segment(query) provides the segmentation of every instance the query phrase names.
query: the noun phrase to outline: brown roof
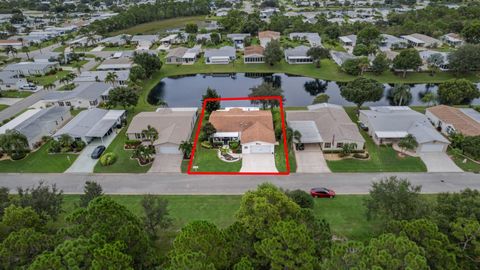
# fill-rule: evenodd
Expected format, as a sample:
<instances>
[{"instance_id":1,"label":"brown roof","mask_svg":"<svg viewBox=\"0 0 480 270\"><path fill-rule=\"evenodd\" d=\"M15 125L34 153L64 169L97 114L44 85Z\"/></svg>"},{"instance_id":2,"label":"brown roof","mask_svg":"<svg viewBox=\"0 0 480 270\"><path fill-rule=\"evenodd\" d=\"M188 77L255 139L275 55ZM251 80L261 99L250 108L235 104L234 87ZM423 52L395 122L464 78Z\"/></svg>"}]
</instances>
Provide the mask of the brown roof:
<instances>
[{"instance_id":1,"label":"brown roof","mask_svg":"<svg viewBox=\"0 0 480 270\"><path fill-rule=\"evenodd\" d=\"M244 55L246 56L251 55L263 55L264 51L264 48L260 46L256 45L251 46L245 47L244 51Z\"/></svg>"},{"instance_id":2,"label":"brown roof","mask_svg":"<svg viewBox=\"0 0 480 270\"><path fill-rule=\"evenodd\" d=\"M276 39L280 37L280 33L278 32L267 30L269 31L263 31L258 33L258 37L261 39L261 38L265 38Z\"/></svg>"},{"instance_id":3,"label":"brown roof","mask_svg":"<svg viewBox=\"0 0 480 270\"><path fill-rule=\"evenodd\" d=\"M267 110L251 111L246 111L239 108L235 108L227 111L213 111L209 118L209 122L220 132L241 132L241 143L247 143L257 141L272 143L276 143L272 116L271 112Z\"/></svg>"},{"instance_id":4,"label":"brown roof","mask_svg":"<svg viewBox=\"0 0 480 270\"><path fill-rule=\"evenodd\" d=\"M455 129L459 132L467 136L476 136L480 135L480 123L479 123L467 115L457 108L444 105L439 105L433 107L427 108L428 111L437 117L442 121L449 124L453 125Z\"/></svg>"}]
</instances>

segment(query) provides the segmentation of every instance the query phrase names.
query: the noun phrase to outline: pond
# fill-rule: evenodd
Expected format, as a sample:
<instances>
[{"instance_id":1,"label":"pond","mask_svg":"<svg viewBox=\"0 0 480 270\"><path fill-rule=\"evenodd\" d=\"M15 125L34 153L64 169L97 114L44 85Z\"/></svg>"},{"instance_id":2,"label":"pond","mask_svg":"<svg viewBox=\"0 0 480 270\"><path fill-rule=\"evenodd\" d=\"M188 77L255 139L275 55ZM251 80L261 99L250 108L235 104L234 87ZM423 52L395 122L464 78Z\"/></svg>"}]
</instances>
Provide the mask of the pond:
<instances>
[{"instance_id":1,"label":"pond","mask_svg":"<svg viewBox=\"0 0 480 270\"><path fill-rule=\"evenodd\" d=\"M170 107L200 107L202 96L208 87L215 89L221 97L246 97L251 93L250 88L257 86L266 81L282 88L285 99L285 106L306 106L312 104L313 98L322 92L330 96L330 103L346 106L354 106L354 104L347 101L340 95L340 82L325 81L311 78L278 73L272 74L244 73L235 73L233 74L200 74L165 78L155 86L149 94L148 98L148 102L152 104L158 104L159 101L163 101ZM436 92L438 88L436 84L411 84L412 99L409 105L417 106L426 105L420 101L422 97L427 92ZM392 105L387 93L394 84L385 84L385 92L384 96L380 101L365 103L364 106L381 105ZM230 106L246 106L250 104L246 101L233 101L228 104ZM480 99L476 99L471 104L480 104Z\"/></svg>"}]
</instances>

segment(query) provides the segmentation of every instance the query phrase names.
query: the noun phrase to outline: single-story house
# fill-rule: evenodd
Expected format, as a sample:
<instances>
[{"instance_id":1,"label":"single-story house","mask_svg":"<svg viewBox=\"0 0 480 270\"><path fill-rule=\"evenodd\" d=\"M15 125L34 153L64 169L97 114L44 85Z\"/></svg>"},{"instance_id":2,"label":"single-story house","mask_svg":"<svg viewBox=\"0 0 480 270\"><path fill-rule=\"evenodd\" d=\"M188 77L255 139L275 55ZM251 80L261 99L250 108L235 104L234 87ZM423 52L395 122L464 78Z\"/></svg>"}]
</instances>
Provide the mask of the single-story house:
<instances>
[{"instance_id":1,"label":"single-story house","mask_svg":"<svg viewBox=\"0 0 480 270\"><path fill-rule=\"evenodd\" d=\"M52 138L58 139L65 134L69 135L76 140L81 140L88 144L93 140L100 139L103 143L103 138L109 135L117 129L117 126L122 124L122 122L126 117L126 110L108 110L96 108L92 108L87 110L82 111L63 127L54 134Z\"/></svg>"},{"instance_id":2,"label":"single-story house","mask_svg":"<svg viewBox=\"0 0 480 270\"><path fill-rule=\"evenodd\" d=\"M245 47L244 54L244 62L245 64L252 63L265 63L264 54L264 49L262 46L254 45L255 46L251 46Z\"/></svg>"},{"instance_id":3,"label":"single-story house","mask_svg":"<svg viewBox=\"0 0 480 270\"><path fill-rule=\"evenodd\" d=\"M102 40L102 37L99 35L94 35L90 38L87 36L83 36L76 39L72 41L67 42L67 44L72 45L80 46L84 47L88 46L92 46L96 44Z\"/></svg>"},{"instance_id":4,"label":"single-story house","mask_svg":"<svg viewBox=\"0 0 480 270\"><path fill-rule=\"evenodd\" d=\"M120 85L126 85L129 78L130 71L128 70L121 70L117 71L82 71L73 81L74 83L93 82L105 82L106 76L107 78L108 73L112 72L112 73L116 74L117 77L115 81L115 84Z\"/></svg>"},{"instance_id":5,"label":"single-story house","mask_svg":"<svg viewBox=\"0 0 480 270\"><path fill-rule=\"evenodd\" d=\"M459 34L455 33L450 33L443 35L441 38L442 41L453 47L457 47L462 45L464 44L464 40L463 39Z\"/></svg>"},{"instance_id":6,"label":"single-story house","mask_svg":"<svg viewBox=\"0 0 480 270\"><path fill-rule=\"evenodd\" d=\"M312 63L313 61L311 57L307 55L307 53L310 48L302 45L303 46L298 46L294 48L288 49L287 48L284 52L286 62L290 64L305 64Z\"/></svg>"},{"instance_id":7,"label":"single-story house","mask_svg":"<svg viewBox=\"0 0 480 270\"><path fill-rule=\"evenodd\" d=\"M166 45L170 45L174 44L185 43L188 39L189 34L184 32L178 32L180 33L172 34L171 34L161 39L160 40L161 44Z\"/></svg>"},{"instance_id":8,"label":"single-story house","mask_svg":"<svg viewBox=\"0 0 480 270\"><path fill-rule=\"evenodd\" d=\"M346 52L335 51L332 51L330 52L331 58L338 66L342 66L344 62L350 59L354 59L358 57Z\"/></svg>"},{"instance_id":9,"label":"single-story house","mask_svg":"<svg viewBox=\"0 0 480 270\"><path fill-rule=\"evenodd\" d=\"M257 108L228 108L212 112L209 118L209 122L215 127L216 132L211 139L215 142L221 142L227 145L231 141L239 141L242 147L242 153L246 154L261 153L274 153L276 142L271 111L267 110L260 110Z\"/></svg>"},{"instance_id":10,"label":"single-story house","mask_svg":"<svg viewBox=\"0 0 480 270\"><path fill-rule=\"evenodd\" d=\"M33 149L36 143L40 142L43 136L50 136L67 121L71 118L70 108L54 106L53 107L42 109L31 109L26 111L4 125L0 127L0 134L4 134L8 130L15 130L27 137L28 142L30 149Z\"/></svg>"},{"instance_id":11,"label":"single-story house","mask_svg":"<svg viewBox=\"0 0 480 270\"><path fill-rule=\"evenodd\" d=\"M322 46L321 39L321 38L318 33L298 32L293 32L295 33L290 33L289 38L292 40L300 39L301 41L302 39L308 41L311 47L315 47Z\"/></svg>"},{"instance_id":12,"label":"single-story house","mask_svg":"<svg viewBox=\"0 0 480 270\"><path fill-rule=\"evenodd\" d=\"M260 46L261 46L264 48L266 48L267 44L271 41L280 39L280 32L273 31L267 30L269 31L264 31L258 32L258 37L260 42Z\"/></svg>"},{"instance_id":13,"label":"single-story house","mask_svg":"<svg viewBox=\"0 0 480 270\"><path fill-rule=\"evenodd\" d=\"M442 45L442 41L426 35L417 33L413 33L415 34L406 35L402 35L401 38L405 39L408 43L416 47L438 47Z\"/></svg>"},{"instance_id":14,"label":"single-story house","mask_svg":"<svg viewBox=\"0 0 480 270\"><path fill-rule=\"evenodd\" d=\"M128 42L126 41L131 39L131 35L122 34L117 36L109 37L105 38L99 41L99 43L104 44L119 46L125 45Z\"/></svg>"},{"instance_id":15,"label":"single-story house","mask_svg":"<svg viewBox=\"0 0 480 270\"><path fill-rule=\"evenodd\" d=\"M322 103L308 106L308 110L290 110L286 112L287 119L287 123L289 127L300 132L301 136L300 142L306 144L316 144L320 146L322 150L341 150L345 144L354 144L356 150L360 150L364 149L365 140L360 133L356 124L352 122L342 106L326 103Z\"/></svg>"},{"instance_id":16,"label":"single-story house","mask_svg":"<svg viewBox=\"0 0 480 270\"><path fill-rule=\"evenodd\" d=\"M5 48L9 46L10 46L16 49L21 49L23 45L21 41L15 40L0 40L0 48Z\"/></svg>"},{"instance_id":17,"label":"single-story house","mask_svg":"<svg viewBox=\"0 0 480 270\"><path fill-rule=\"evenodd\" d=\"M356 45L357 35L348 35L346 36L340 36L339 39L340 41L343 46L349 46L354 47Z\"/></svg>"},{"instance_id":18,"label":"single-story house","mask_svg":"<svg viewBox=\"0 0 480 270\"><path fill-rule=\"evenodd\" d=\"M18 62L20 63L15 63L7 65L3 70L6 71L11 71L15 72L20 75L24 75L25 76L38 74L43 75L59 67L59 63L57 62Z\"/></svg>"},{"instance_id":19,"label":"single-story house","mask_svg":"<svg viewBox=\"0 0 480 270\"><path fill-rule=\"evenodd\" d=\"M183 47L178 47L176 48L170 49L167 55L166 54L165 63L168 64L182 64L183 62L183 57L185 54L187 50L187 48Z\"/></svg>"},{"instance_id":20,"label":"single-story house","mask_svg":"<svg viewBox=\"0 0 480 270\"><path fill-rule=\"evenodd\" d=\"M414 136L418 142L417 153L430 152L445 152L450 142L433 127L429 120L425 115L415 111L406 106L380 106L378 107L370 107L370 110L360 110L359 120L368 127L368 132L376 144L392 144L397 143L403 138L410 134Z\"/></svg>"},{"instance_id":21,"label":"single-story house","mask_svg":"<svg viewBox=\"0 0 480 270\"><path fill-rule=\"evenodd\" d=\"M196 42L198 43L204 41L210 41L211 39L211 33L206 33L204 34L197 34L196 38Z\"/></svg>"},{"instance_id":22,"label":"single-story house","mask_svg":"<svg viewBox=\"0 0 480 270\"><path fill-rule=\"evenodd\" d=\"M442 57L443 61L444 62L438 65L439 69L444 71L446 70L449 70L449 65L448 67L449 62L448 57L449 53L447 52L443 52L428 50L423 50L419 52L419 54L424 64L424 68L427 69L428 69L428 59L433 55L439 55Z\"/></svg>"},{"instance_id":23,"label":"single-story house","mask_svg":"<svg viewBox=\"0 0 480 270\"><path fill-rule=\"evenodd\" d=\"M454 133L460 133L466 136L480 136L480 113L475 110L471 108L457 108L444 105L437 105L437 106L426 108L426 115L435 127L443 133L447 135L451 135Z\"/></svg>"},{"instance_id":24,"label":"single-story house","mask_svg":"<svg viewBox=\"0 0 480 270\"><path fill-rule=\"evenodd\" d=\"M406 40L392 35L386 34L381 34L380 50L385 51L397 48L401 49L402 48L406 48L408 44Z\"/></svg>"},{"instance_id":25,"label":"single-story house","mask_svg":"<svg viewBox=\"0 0 480 270\"><path fill-rule=\"evenodd\" d=\"M158 36L156 35L136 35L132 37L131 42L137 45L136 51L144 50L149 50L149 49L153 44L159 40Z\"/></svg>"},{"instance_id":26,"label":"single-story house","mask_svg":"<svg viewBox=\"0 0 480 270\"><path fill-rule=\"evenodd\" d=\"M45 52L41 54L35 55L33 58L34 62L41 62L45 63L52 62L60 62L60 60L64 60L59 58L61 58L61 54L57 52L53 52L53 51L51 52Z\"/></svg>"},{"instance_id":27,"label":"single-story house","mask_svg":"<svg viewBox=\"0 0 480 270\"><path fill-rule=\"evenodd\" d=\"M148 144L149 142L142 132L150 126L156 129L158 133L158 138L154 142L155 149L157 154L181 154L181 150L179 150L179 145L184 141L188 141L196 122L198 108L160 108L153 112L142 112L134 116L126 132L127 135L130 140L141 140Z\"/></svg>"},{"instance_id":28,"label":"single-story house","mask_svg":"<svg viewBox=\"0 0 480 270\"><path fill-rule=\"evenodd\" d=\"M236 33L232 34L227 34L227 38L231 39L233 41L235 48L239 49L243 49L244 48L244 44L245 38L250 37L250 34L239 33Z\"/></svg>"},{"instance_id":29,"label":"single-story house","mask_svg":"<svg viewBox=\"0 0 480 270\"><path fill-rule=\"evenodd\" d=\"M201 52L201 45L195 45L194 47L187 49L187 50L183 56L182 58L183 64L194 64L198 58Z\"/></svg>"},{"instance_id":30,"label":"single-story house","mask_svg":"<svg viewBox=\"0 0 480 270\"><path fill-rule=\"evenodd\" d=\"M22 86L28 83L26 79L19 76L16 72L12 71L0 71L0 88L3 90L13 90L18 89Z\"/></svg>"},{"instance_id":31,"label":"single-story house","mask_svg":"<svg viewBox=\"0 0 480 270\"><path fill-rule=\"evenodd\" d=\"M41 107L58 104L60 106L70 107L77 108L87 108L99 106L100 102L108 101L108 93L113 87L113 85L102 82L86 82L84 83L79 83L77 87L70 91L58 91L50 92L43 96L42 100L34 106L37 107Z\"/></svg>"},{"instance_id":32,"label":"single-story house","mask_svg":"<svg viewBox=\"0 0 480 270\"><path fill-rule=\"evenodd\" d=\"M123 58L112 58L104 60L96 69L97 70L129 70L133 67L133 63L132 59L125 57L121 57Z\"/></svg>"},{"instance_id":33,"label":"single-story house","mask_svg":"<svg viewBox=\"0 0 480 270\"><path fill-rule=\"evenodd\" d=\"M234 47L229 46L225 46L218 49L208 49L206 50L204 55L206 64L227 64L236 59L236 51Z\"/></svg>"}]
</instances>

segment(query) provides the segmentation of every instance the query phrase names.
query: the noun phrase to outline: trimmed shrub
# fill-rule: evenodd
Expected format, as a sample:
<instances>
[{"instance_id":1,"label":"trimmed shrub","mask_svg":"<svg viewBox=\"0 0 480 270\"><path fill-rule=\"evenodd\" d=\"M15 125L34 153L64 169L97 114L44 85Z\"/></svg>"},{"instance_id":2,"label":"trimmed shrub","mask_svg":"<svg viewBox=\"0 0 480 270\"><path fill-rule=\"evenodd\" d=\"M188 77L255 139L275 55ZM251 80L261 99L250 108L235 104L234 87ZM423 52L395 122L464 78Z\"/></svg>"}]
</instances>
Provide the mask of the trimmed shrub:
<instances>
[{"instance_id":1,"label":"trimmed shrub","mask_svg":"<svg viewBox=\"0 0 480 270\"><path fill-rule=\"evenodd\" d=\"M288 190L284 193L302 208L308 208L313 209L314 205L314 200L312 196L306 192L302 190L298 189L290 191Z\"/></svg>"},{"instance_id":2,"label":"trimmed shrub","mask_svg":"<svg viewBox=\"0 0 480 270\"><path fill-rule=\"evenodd\" d=\"M137 140L127 140L125 143L125 148L128 149L134 149L140 145L141 143L141 141Z\"/></svg>"},{"instance_id":3,"label":"trimmed shrub","mask_svg":"<svg viewBox=\"0 0 480 270\"><path fill-rule=\"evenodd\" d=\"M109 166L115 163L117 159L117 155L116 154L112 152L110 152L103 154L100 158L100 162L102 166Z\"/></svg>"},{"instance_id":4,"label":"trimmed shrub","mask_svg":"<svg viewBox=\"0 0 480 270\"><path fill-rule=\"evenodd\" d=\"M229 142L229 146L232 150L236 150L240 145L238 141L231 141Z\"/></svg>"},{"instance_id":5,"label":"trimmed shrub","mask_svg":"<svg viewBox=\"0 0 480 270\"><path fill-rule=\"evenodd\" d=\"M18 160L23 159L26 155L26 153L25 152L22 152L18 153L14 153L11 155L11 159L14 160Z\"/></svg>"}]
</instances>

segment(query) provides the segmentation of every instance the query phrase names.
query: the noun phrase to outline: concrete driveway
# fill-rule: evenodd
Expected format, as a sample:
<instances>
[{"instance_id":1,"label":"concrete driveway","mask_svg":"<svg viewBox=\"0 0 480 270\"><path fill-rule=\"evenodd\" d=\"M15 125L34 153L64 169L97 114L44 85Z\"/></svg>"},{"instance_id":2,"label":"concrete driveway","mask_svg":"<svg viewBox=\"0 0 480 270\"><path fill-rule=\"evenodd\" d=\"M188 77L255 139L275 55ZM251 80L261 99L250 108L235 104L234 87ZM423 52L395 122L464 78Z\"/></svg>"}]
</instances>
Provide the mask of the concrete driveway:
<instances>
[{"instance_id":1,"label":"concrete driveway","mask_svg":"<svg viewBox=\"0 0 480 270\"><path fill-rule=\"evenodd\" d=\"M425 164L428 172L462 172L462 171L451 159L446 153L440 152L430 152L428 153L423 153L419 155L422 160Z\"/></svg>"},{"instance_id":2,"label":"concrete driveway","mask_svg":"<svg viewBox=\"0 0 480 270\"><path fill-rule=\"evenodd\" d=\"M152 173L157 173L164 172L162 173L171 172L180 173L181 171L181 164L183 156L182 154L157 154L153 163L149 171L147 172Z\"/></svg>"},{"instance_id":3,"label":"concrete driveway","mask_svg":"<svg viewBox=\"0 0 480 270\"><path fill-rule=\"evenodd\" d=\"M242 167L240 172L278 172L275 163L275 159L274 154L266 153L268 154L242 154Z\"/></svg>"},{"instance_id":4,"label":"concrete driveway","mask_svg":"<svg viewBox=\"0 0 480 270\"><path fill-rule=\"evenodd\" d=\"M75 161L65 172L74 173L93 172L95 166L99 159L92 159L91 154L96 147L103 144L106 148L113 140L118 133L114 132L103 139L103 143L100 139L95 140L91 142L84 148Z\"/></svg>"},{"instance_id":5,"label":"concrete driveway","mask_svg":"<svg viewBox=\"0 0 480 270\"><path fill-rule=\"evenodd\" d=\"M297 165L297 173L327 173L331 172L326 162L322 151L319 145L305 144L305 149L301 151L295 150L295 153Z\"/></svg>"}]
</instances>

